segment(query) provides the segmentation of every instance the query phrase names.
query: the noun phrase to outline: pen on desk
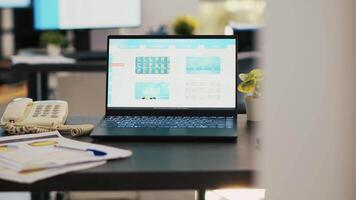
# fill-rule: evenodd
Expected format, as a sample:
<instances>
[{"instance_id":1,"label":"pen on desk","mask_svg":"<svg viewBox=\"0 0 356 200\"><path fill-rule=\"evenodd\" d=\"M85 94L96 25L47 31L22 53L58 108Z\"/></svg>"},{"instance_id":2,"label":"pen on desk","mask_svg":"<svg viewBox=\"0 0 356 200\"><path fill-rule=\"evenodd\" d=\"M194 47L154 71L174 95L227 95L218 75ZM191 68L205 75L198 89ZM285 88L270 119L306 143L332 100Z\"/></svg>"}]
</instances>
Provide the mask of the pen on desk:
<instances>
[{"instance_id":1,"label":"pen on desk","mask_svg":"<svg viewBox=\"0 0 356 200\"><path fill-rule=\"evenodd\" d=\"M60 145L54 145L55 148L60 148L70 150L85 152L90 152L94 154L94 156L104 156L108 154L106 153L105 152L94 149L83 149L71 147Z\"/></svg>"}]
</instances>

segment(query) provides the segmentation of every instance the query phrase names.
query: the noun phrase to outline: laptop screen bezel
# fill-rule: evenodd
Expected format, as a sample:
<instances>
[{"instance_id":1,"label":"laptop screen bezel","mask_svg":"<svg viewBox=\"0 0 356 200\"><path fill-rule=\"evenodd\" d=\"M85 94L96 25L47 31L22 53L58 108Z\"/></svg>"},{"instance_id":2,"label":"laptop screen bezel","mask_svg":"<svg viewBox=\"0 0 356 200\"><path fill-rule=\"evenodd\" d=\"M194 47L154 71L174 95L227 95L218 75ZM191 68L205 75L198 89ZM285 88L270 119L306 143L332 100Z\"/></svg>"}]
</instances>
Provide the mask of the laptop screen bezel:
<instances>
[{"instance_id":1,"label":"laptop screen bezel","mask_svg":"<svg viewBox=\"0 0 356 200\"><path fill-rule=\"evenodd\" d=\"M236 36L218 35L198 35L188 36L166 35L162 36L146 35L109 35L107 38L107 47L106 70L106 93L105 100L105 116L131 115L143 115L147 116L154 115L167 115L198 116L203 116L207 115L212 116L236 116L237 114L237 71L238 66L237 57L237 45L238 41ZM115 107L108 107L108 80L109 58L109 43L111 39L234 39L235 41L235 77L236 75L235 82L235 108L187 108L189 109L181 108L175 108L177 109L169 108L157 108L137 107L133 108Z\"/></svg>"}]
</instances>

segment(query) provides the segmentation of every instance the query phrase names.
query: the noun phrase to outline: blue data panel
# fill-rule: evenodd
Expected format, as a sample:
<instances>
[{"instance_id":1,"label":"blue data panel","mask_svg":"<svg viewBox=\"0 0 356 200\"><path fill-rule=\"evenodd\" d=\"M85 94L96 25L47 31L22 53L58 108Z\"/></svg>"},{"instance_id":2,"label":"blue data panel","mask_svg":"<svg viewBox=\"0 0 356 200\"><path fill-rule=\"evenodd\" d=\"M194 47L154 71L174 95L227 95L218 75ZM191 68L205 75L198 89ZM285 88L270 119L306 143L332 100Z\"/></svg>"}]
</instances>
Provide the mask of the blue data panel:
<instances>
[{"instance_id":1,"label":"blue data panel","mask_svg":"<svg viewBox=\"0 0 356 200\"><path fill-rule=\"evenodd\" d=\"M142 45L143 46L149 49L168 49L169 47L173 47L181 50L184 49L194 49L200 47L207 49L225 49L230 46L235 44L235 39L168 39L170 40L164 39L114 39L109 43L117 48L124 49L131 49L135 48L139 49Z\"/></svg>"},{"instance_id":2,"label":"blue data panel","mask_svg":"<svg viewBox=\"0 0 356 200\"><path fill-rule=\"evenodd\" d=\"M186 60L186 73L189 74L220 74L221 70L221 64L220 57L187 57Z\"/></svg>"},{"instance_id":3,"label":"blue data panel","mask_svg":"<svg viewBox=\"0 0 356 200\"><path fill-rule=\"evenodd\" d=\"M149 56L151 57L136 57L135 68L136 75L137 74L168 74L169 72L169 58L167 57L155 57Z\"/></svg>"},{"instance_id":4,"label":"blue data panel","mask_svg":"<svg viewBox=\"0 0 356 200\"><path fill-rule=\"evenodd\" d=\"M160 82L156 83L142 82L137 82L135 85L135 99L140 100L138 99L145 100L165 100L169 99L169 87L168 83Z\"/></svg>"}]
</instances>

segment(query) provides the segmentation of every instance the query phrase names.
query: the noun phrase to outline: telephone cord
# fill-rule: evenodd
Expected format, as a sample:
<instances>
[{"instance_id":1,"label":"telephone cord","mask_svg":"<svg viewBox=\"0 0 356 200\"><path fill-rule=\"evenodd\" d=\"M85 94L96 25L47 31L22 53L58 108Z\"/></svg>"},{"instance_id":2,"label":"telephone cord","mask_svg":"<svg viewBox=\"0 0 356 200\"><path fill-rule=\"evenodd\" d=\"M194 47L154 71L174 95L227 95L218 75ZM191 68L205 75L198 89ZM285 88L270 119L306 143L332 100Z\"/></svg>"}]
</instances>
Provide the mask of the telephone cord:
<instances>
[{"instance_id":1,"label":"telephone cord","mask_svg":"<svg viewBox=\"0 0 356 200\"><path fill-rule=\"evenodd\" d=\"M66 134L70 134L74 137L90 135L91 131L94 129L94 125L90 124L74 125L65 125L49 127L43 126L22 125L17 125L14 123L6 123L2 126L9 134L14 135L26 134L37 133L49 132L58 130L61 133Z\"/></svg>"}]
</instances>

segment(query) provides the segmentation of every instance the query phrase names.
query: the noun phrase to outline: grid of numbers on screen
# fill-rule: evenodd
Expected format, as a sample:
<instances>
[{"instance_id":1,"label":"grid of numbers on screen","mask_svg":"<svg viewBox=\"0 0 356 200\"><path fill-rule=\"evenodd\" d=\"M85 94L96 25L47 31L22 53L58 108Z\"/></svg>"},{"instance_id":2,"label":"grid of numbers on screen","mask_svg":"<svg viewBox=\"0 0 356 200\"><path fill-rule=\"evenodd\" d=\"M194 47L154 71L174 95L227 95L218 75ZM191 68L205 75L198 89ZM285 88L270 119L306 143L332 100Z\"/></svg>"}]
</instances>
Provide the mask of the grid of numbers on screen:
<instances>
[{"instance_id":1,"label":"grid of numbers on screen","mask_svg":"<svg viewBox=\"0 0 356 200\"><path fill-rule=\"evenodd\" d=\"M135 70L136 74L168 74L169 72L169 64L170 62L168 57L156 57L148 56L150 57L145 57L141 56L143 57L136 57L136 65Z\"/></svg>"}]
</instances>

